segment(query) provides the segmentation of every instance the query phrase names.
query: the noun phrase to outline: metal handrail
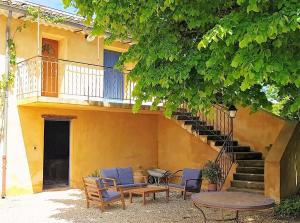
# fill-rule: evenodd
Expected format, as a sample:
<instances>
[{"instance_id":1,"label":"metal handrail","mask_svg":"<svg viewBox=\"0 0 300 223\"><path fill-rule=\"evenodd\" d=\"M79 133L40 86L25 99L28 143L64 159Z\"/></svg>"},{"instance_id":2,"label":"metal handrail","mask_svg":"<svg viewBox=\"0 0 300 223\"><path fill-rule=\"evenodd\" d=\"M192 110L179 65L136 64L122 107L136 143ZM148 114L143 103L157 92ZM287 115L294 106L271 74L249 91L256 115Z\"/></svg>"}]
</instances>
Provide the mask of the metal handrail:
<instances>
[{"instance_id":1,"label":"metal handrail","mask_svg":"<svg viewBox=\"0 0 300 223\"><path fill-rule=\"evenodd\" d=\"M50 60L51 59L58 61L73 63L84 65L91 66L99 67L104 68L115 69L114 67L101 65L97 64L88 63L77 61L70 60L58 58L46 56L37 55L32 57L31 57L21 61L17 63L17 65L26 62L35 58L40 58L45 59L45 58ZM124 72L127 71L131 71L129 70L124 70Z\"/></svg>"},{"instance_id":2,"label":"metal handrail","mask_svg":"<svg viewBox=\"0 0 300 223\"><path fill-rule=\"evenodd\" d=\"M229 114L228 108L221 104L215 104L212 106L214 110L214 115L209 115L201 111L196 112L200 122L196 122L197 129L205 126L209 126L214 127L211 129L207 128L206 131L209 132L209 135L213 135L216 137L220 136L219 140L224 142L221 148L215 161L219 166L221 170L221 177L218 182L218 187L220 191L227 177L234 162L233 147L233 120ZM182 104L179 109L187 111L190 111L186 104ZM217 132L219 130L220 134Z\"/></svg>"},{"instance_id":3,"label":"metal handrail","mask_svg":"<svg viewBox=\"0 0 300 223\"><path fill-rule=\"evenodd\" d=\"M110 67L94 64L55 58L40 56L35 56L17 63L16 84L17 95L18 99L28 97L35 97L51 95L53 97L59 97L64 96L73 97L82 97L79 100L86 100L82 98L84 96L88 102L91 98L94 101L106 100L109 99L119 101L116 103L124 103L131 104L136 102L132 95L132 90L135 84L128 79L128 74L122 73L123 74L122 78L111 80L110 84L106 82L105 73L110 74L112 78L118 78L115 76L118 71L112 67ZM111 95L113 96L107 96L107 94Z\"/></svg>"},{"instance_id":4,"label":"metal handrail","mask_svg":"<svg viewBox=\"0 0 300 223\"><path fill-rule=\"evenodd\" d=\"M219 180L218 181L218 187L220 191L221 189L224 184L232 166L234 162L233 145L233 136L232 131L227 137L215 161L219 166L221 171L221 175Z\"/></svg>"}]
</instances>

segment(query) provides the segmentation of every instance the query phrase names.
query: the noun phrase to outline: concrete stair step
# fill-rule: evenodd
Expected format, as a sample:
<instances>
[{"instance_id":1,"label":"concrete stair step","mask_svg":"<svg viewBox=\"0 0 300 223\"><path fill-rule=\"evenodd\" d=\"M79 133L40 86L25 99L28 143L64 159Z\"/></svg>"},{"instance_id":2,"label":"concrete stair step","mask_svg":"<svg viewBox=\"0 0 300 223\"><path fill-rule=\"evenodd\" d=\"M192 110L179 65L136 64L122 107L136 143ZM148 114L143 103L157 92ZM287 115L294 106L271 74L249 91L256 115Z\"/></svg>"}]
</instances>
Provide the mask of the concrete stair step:
<instances>
[{"instance_id":1,"label":"concrete stair step","mask_svg":"<svg viewBox=\"0 0 300 223\"><path fill-rule=\"evenodd\" d=\"M236 173L244 173L259 174L264 174L264 167L244 167L238 166L236 170Z\"/></svg>"},{"instance_id":2,"label":"concrete stair step","mask_svg":"<svg viewBox=\"0 0 300 223\"><path fill-rule=\"evenodd\" d=\"M193 125L192 128L192 130L196 131L201 130L214 130L214 127L212 126L203 125L199 126Z\"/></svg>"},{"instance_id":3,"label":"concrete stair step","mask_svg":"<svg viewBox=\"0 0 300 223\"><path fill-rule=\"evenodd\" d=\"M223 140L215 140L215 146L223 146L223 144L227 141ZM234 141L236 140L232 141L231 140L231 144L234 146L238 146L238 141Z\"/></svg>"},{"instance_id":4,"label":"concrete stair step","mask_svg":"<svg viewBox=\"0 0 300 223\"><path fill-rule=\"evenodd\" d=\"M196 127L200 126L204 126L205 124L205 122L198 120L186 120L185 123L185 125L195 125Z\"/></svg>"},{"instance_id":5,"label":"concrete stair step","mask_svg":"<svg viewBox=\"0 0 300 223\"><path fill-rule=\"evenodd\" d=\"M192 116L186 115L177 115L177 120L199 120L199 117Z\"/></svg>"},{"instance_id":6,"label":"concrete stair step","mask_svg":"<svg viewBox=\"0 0 300 223\"><path fill-rule=\"evenodd\" d=\"M226 149L227 151L228 152L233 152L231 151L236 152L250 152L250 147L248 146L231 146Z\"/></svg>"},{"instance_id":7,"label":"concrete stair step","mask_svg":"<svg viewBox=\"0 0 300 223\"><path fill-rule=\"evenodd\" d=\"M227 191L238 192L243 192L248 193L259 194L264 195L264 190L258 190L254 189L242 188L233 187L229 187L227 190Z\"/></svg>"},{"instance_id":8,"label":"concrete stair step","mask_svg":"<svg viewBox=\"0 0 300 223\"><path fill-rule=\"evenodd\" d=\"M262 153L258 152L234 152L235 160L261 160L262 158Z\"/></svg>"},{"instance_id":9,"label":"concrete stair step","mask_svg":"<svg viewBox=\"0 0 300 223\"><path fill-rule=\"evenodd\" d=\"M191 112L187 112L183 110L181 111L177 111L172 113L173 116L184 115L190 116L193 114Z\"/></svg>"},{"instance_id":10,"label":"concrete stair step","mask_svg":"<svg viewBox=\"0 0 300 223\"><path fill-rule=\"evenodd\" d=\"M236 173L233 175L233 179L236 180L247 181L251 181L264 182L264 174L260 174L244 173Z\"/></svg>"},{"instance_id":11,"label":"concrete stair step","mask_svg":"<svg viewBox=\"0 0 300 223\"><path fill-rule=\"evenodd\" d=\"M220 131L210 130L199 130L197 131L199 135L219 135L222 133Z\"/></svg>"},{"instance_id":12,"label":"concrete stair step","mask_svg":"<svg viewBox=\"0 0 300 223\"><path fill-rule=\"evenodd\" d=\"M264 167L264 160L237 160L237 162L240 168L241 167Z\"/></svg>"},{"instance_id":13,"label":"concrete stair step","mask_svg":"<svg viewBox=\"0 0 300 223\"><path fill-rule=\"evenodd\" d=\"M221 135L208 135L207 138L207 140L211 140L215 141L220 140L226 140L227 138L227 136Z\"/></svg>"},{"instance_id":14,"label":"concrete stair step","mask_svg":"<svg viewBox=\"0 0 300 223\"><path fill-rule=\"evenodd\" d=\"M233 187L244 188L251 189L264 190L264 182L248 181L235 180L231 181L231 183L232 188Z\"/></svg>"}]
</instances>

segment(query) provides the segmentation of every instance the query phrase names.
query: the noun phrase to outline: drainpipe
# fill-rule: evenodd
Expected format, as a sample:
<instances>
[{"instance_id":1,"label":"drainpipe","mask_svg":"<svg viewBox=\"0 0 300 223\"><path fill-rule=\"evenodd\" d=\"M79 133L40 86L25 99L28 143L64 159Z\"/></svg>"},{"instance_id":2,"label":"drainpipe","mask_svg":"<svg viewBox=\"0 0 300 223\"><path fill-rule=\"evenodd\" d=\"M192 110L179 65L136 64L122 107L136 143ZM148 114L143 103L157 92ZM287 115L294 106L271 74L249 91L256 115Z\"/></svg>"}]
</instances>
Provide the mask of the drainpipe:
<instances>
[{"instance_id":1,"label":"drainpipe","mask_svg":"<svg viewBox=\"0 0 300 223\"><path fill-rule=\"evenodd\" d=\"M6 183L7 153L7 139L8 109L8 104L9 90L7 85L4 93L4 97L3 118L3 141L2 166L2 192L1 197L4 199L6 196ZM10 38L10 29L12 16L12 12L13 11L9 10L8 15L6 26L6 49L5 54L6 52L5 59L5 77L4 75L5 80L8 80L8 78L10 67L10 54L9 49L8 42Z\"/></svg>"},{"instance_id":2,"label":"drainpipe","mask_svg":"<svg viewBox=\"0 0 300 223\"><path fill-rule=\"evenodd\" d=\"M41 55L40 51L41 53L40 46L40 11L39 13L40 8L38 8L38 12L37 23L37 53L39 57Z\"/></svg>"}]
</instances>

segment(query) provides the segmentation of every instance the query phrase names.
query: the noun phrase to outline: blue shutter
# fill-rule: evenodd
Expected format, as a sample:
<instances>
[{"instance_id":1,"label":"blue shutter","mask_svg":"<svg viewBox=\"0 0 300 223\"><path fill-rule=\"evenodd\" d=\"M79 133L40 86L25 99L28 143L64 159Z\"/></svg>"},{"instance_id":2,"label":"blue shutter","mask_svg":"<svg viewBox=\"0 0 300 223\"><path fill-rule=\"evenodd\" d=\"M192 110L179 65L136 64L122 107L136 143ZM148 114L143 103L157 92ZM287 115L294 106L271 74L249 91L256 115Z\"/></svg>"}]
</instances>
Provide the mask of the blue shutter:
<instances>
[{"instance_id":1,"label":"blue shutter","mask_svg":"<svg viewBox=\"0 0 300 223\"><path fill-rule=\"evenodd\" d=\"M121 54L118 52L111 51L107 50L104 50L104 64L105 68L104 73L104 98L111 99L123 99L124 87L124 79L123 74L119 71L115 69L113 69L114 65L117 63L119 58Z\"/></svg>"}]
</instances>

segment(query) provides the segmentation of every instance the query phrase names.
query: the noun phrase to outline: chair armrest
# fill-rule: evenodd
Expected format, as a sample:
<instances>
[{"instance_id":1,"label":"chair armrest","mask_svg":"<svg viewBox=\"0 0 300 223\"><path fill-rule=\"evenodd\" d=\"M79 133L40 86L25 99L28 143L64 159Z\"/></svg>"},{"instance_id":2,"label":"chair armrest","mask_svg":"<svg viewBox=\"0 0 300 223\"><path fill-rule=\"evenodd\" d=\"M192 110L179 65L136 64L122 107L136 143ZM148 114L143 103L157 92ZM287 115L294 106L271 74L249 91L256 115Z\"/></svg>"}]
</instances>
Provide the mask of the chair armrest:
<instances>
[{"instance_id":1,"label":"chair armrest","mask_svg":"<svg viewBox=\"0 0 300 223\"><path fill-rule=\"evenodd\" d=\"M108 187L102 187L104 188L99 188L97 189L101 192L109 189Z\"/></svg>"},{"instance_id":2,"label":"chair armrest","mask_svg":"<svg viewBox=\"0 0 300 223\"><path fill-rule=\"evenodd\" d=\"M185 188L187 184L189 181L197 181L202 182L202 179L188 179L186 180L185 181Z\"/></svg>"},{"instance_id":3,"label":"chair armrest","mask_svg":"<svg viewBox=\"0 0 300 223\"><path fill-rule=\"evenodd\" d=\"M117 184L116 179L112 178L107 178L101 177L102 180L104 180L104 182L107 181L112 181L114 185L113 185L117 190Z\"/></svg>"},{"instance_id":4,"label":"chair armrest","mask_svg":"<svg viewBox=\"0 0 300 223\"><path fill-rule=\"evenodd\" d=\"M172 173L166 177L167 184L168 184L171 178L182 178L182 175L176 175L179 173L184 171L182 170L178 170L176 171L173 173Z\"/></svg>"}]
</instances>

